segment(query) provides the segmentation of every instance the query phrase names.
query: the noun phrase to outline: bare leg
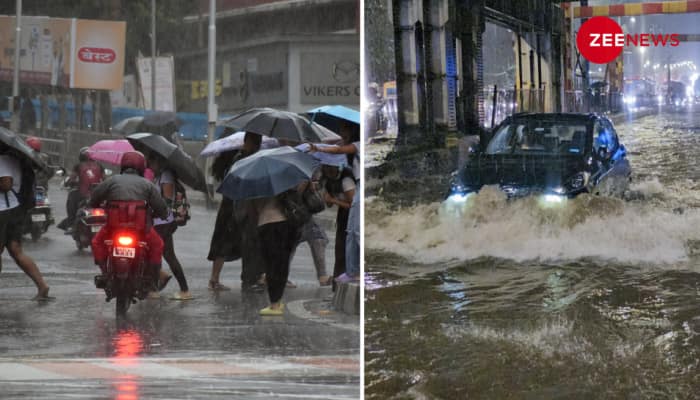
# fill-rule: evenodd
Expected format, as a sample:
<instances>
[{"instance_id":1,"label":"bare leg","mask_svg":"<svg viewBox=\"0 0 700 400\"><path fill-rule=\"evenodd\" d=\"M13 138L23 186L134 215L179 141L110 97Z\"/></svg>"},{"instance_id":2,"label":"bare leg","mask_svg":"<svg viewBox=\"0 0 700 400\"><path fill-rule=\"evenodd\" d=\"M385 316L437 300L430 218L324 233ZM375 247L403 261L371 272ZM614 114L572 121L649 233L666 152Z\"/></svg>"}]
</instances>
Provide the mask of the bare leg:
<instances>
[{"instance_id":1,"label":"bare leg","mask_svg":"<svg viewBox=\"0 0 700 400\"><path fill-rule=\"evenodd\" d=\"M14 241L10 241L8 248L10 254L20 268L32 279L38 290L37 298L47 298L48 296L49 287L45 282L36 264L33 259L24 253L20 242Z\"/></svg>"},{"instance_id":2,"label":"bare leg","mask_svg":"<svg viewBox=\"0 0 700 400\"><path fill-rule=\"evenodd\" d=\"M222 290L229 290L231 289L225 286L220 283L220 274L223 268L224 264L224 257L218 257L213 261L212 268L209 283L209 289L217 291Z\"/></svg>"},{"instance_id":3,"label":"bare leg","mask_svg":"<svg viewBox=\"0 0 700 400\"><path fill-rule=\"evenodd\" d=\"M327 273L326 268L326 261L325 257L326 243L323 239L316 239L308 242L319 282L322 285L326 285L330 283L330 278Z\"/></svg>"},{"instance_id":4,"label":"bare leg","mask_svg":"<svg viewBox=\"0 0 700 400\"><path fill-rule=\"evenodd\" d=\"M218 283L220 278L220 274L223 268L224 262L224 258L222 257L218 257L213 261L211 274L210 278L210 282L214 282Z\"/></svg>"}]
</instances>

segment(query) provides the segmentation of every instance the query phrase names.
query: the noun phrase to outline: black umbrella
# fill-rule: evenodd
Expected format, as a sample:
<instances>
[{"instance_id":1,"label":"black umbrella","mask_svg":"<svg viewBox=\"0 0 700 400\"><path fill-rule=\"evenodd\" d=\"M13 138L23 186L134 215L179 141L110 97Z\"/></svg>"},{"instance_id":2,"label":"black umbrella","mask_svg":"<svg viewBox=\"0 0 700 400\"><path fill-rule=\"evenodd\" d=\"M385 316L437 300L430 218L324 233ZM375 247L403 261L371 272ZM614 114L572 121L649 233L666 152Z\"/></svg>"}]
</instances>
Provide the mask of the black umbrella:
<instances>
[{"instance_id":1,"label":"black umbrella","mask_svg":"<svg viewBox=\"0 0 700 400\"><path fill-rule=\"evenodd\" d=\"M42 160L33 149L28 146L20 137L10 130L0 126L0 141L10 148L21 158L28 160L35 166L40 169L48 172L53 170Z\"/></svg>"},{"instance_id":2,"label":"black umbrella","mask_svg":"<svg viewBox=\"0 0 700 400\"><path fill-rule=\"evenodd\" d=\"M183 121L179 118L175 112L165 111L156 111L149 113L144 116L142 122L143 125L154 127L162 127L170 124L178 128L183 125Z\"/></svg>"},{"instance_id":3,"label":"black umbrella","mask_svg":"<svg viewBox=\"0 0 700 400\"><path fill-rule=\"evenodd\" d=\"M163 137L152 133L136 133L125 137L135 149L145 153L154 152L163 157L167 163L168 167L174 171L178 178L185 184L196 190L202 191L206 191L206 185L204 176L190 156L181 149Z\"/></svg>"},{"instance_id":4,"label":"black umbrella","mask_svg":"<svg viewBox=\"0 0 700 400\"><path fill-rule=\"evenodd\" d=\"M311 178L314 170L318 165L315 159L306 153L298 151L288 146L271 149L261 150L235 163L226 176L217 191L230 199L237 200L270 197L275 196L288 190Z\"/></svg>"},{"instance_id":5,"label":"black umbrella","mask_svg":"<svg viewBox=\"0 0 700 400\"><path fill-rule=\"evenodd\" d=\"M185 123L173 112L165 111L156 111L145 115L140 123L136 132L147 132L156 134L164 137L175 144L176 141L175 134L180 126L181 126Z\"/></svg>"},{"instance_id":6,"label":"black umbrella","mask_svg":"<svg viewBox=\"0 0 700 400\"><path fill-rule=\"evenodd\" d=\"M300 115L295 113L268 108L253 108L226 121L222 125L241 131L250 132L278 139L285 139L290 141L299 143L310 142L317 143L322 142L327 143L341 140L340 136Z\"/></svg>"}]
</instances>

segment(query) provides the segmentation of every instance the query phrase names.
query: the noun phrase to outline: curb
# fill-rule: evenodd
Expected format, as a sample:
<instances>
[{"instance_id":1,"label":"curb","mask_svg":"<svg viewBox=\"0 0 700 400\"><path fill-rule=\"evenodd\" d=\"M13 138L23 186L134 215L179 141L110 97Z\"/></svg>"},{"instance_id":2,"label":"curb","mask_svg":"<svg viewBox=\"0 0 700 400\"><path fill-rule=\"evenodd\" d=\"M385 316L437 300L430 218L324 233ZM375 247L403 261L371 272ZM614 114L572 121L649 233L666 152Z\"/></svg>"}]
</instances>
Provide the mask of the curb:
<instances>
[{"instance_id":1,"label":"curb","mask_svg":"<svg viewBox=\"0 0 700 400\"><path fill-rule=\"evenodd\" d=\"M360 283L352 282L338 285L332 301L333 307L338 310L350 315L360 315Z\"/></svg>"}]
</instances>

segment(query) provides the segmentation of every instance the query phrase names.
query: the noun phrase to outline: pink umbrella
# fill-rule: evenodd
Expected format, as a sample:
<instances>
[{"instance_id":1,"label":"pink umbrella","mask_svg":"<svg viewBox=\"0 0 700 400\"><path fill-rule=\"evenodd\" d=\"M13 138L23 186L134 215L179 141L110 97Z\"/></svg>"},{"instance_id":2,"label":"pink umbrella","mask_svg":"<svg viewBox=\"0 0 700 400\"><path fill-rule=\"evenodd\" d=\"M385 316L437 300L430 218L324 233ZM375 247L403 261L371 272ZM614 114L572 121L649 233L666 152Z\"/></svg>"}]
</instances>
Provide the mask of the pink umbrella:
<instances>
[{"instance_id":1,"label":"pink umbrella","mask_svg":"<svg viewBox=\"0 0 700 400\"><path fill-rule=\"evenodd\" d=\"M117 140L101 140L89 147L88 154L91 159L115 165L120 165L122 156L126 152L134 151L134 149L128 141L123 139Z\"/></svg>"}]
</instances>

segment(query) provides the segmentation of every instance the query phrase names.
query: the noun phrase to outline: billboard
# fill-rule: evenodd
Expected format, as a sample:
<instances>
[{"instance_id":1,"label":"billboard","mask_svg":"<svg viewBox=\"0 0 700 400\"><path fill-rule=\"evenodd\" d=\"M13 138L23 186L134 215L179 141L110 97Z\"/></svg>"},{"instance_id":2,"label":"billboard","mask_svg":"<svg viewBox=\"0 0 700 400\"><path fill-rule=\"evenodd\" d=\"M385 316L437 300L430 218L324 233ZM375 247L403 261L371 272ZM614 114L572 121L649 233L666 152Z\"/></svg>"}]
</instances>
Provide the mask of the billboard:
<instances>
[{"instance_id":1,"label":"billboard","mask_svg":"<svg viewBox=\"0 0 700 400\"><path fill-rule=\"evenodd\" d=\"M355 52L306 52L301 54L301 101L305 104L345 104L354 105L360 103L360 78L359 53Z\"/></svg>"},{"instance_id":2,"label":"billboard","mask_svg":"<svg viewBox=\"0 0 700 400\"><path fill-rule=\"evenodd\" d=\"M23 16L20 40L20 83L78 88L112 90L121 88L124 66L124 54L126 22L104 21ZM0 80L9 81L13 79L15 49L15 16L0 16Z\"/></svg>"},{"instance_id":3,"label":"billboard","mask_svg":"<svg viewBox=\"0 0 700 400\"><path fill-rule=\"evenodd\" d=\"M156 97L156 105L155 110L162 111L176 111L175 100L174 75L174 60L172 56L155 57L156 87L155 93ZM139 57L137 60L137 65L144 108L151 109L152 94L152 80L151 76L152 58L148 57Z\"/></svg>"},{"instance_id":4,"label":"billboard","mask_svg":"<svg viewBox=\"0 0 700 400\"><path fill-rule=\"evenodd\" d=\"M112 90L122 88L124 69L126 23L117 21L88 20L72 19L72 29L70 87L75 88Z\"/></svg>"}]
</instances>

